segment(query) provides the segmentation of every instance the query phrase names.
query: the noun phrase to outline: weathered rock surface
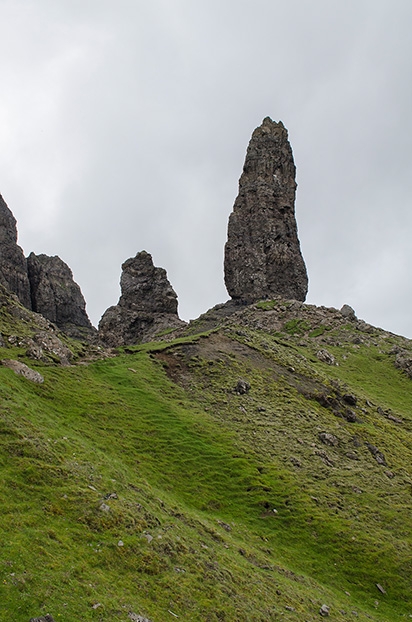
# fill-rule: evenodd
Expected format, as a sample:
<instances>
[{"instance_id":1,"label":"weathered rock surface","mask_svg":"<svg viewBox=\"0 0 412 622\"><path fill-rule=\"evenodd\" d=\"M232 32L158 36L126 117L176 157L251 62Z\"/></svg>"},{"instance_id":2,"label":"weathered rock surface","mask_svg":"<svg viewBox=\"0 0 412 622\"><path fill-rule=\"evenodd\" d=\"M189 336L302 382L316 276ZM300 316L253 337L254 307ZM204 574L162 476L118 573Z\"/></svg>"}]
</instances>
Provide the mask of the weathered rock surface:
<instances>
[{"instance_id":1,"label":"weathered rock surface","mask_svg":"<svg viewBox=\"0 0 412 622\"><path fill-rule=\"evenodd\" d=\"M165 269L154 266L151 255L145 251L141 251L133 258L128 259L122 266L121 284L121 296L117 305L106 310L99 323L99 336L104 343L112 347L123 345L131 345L152 339L157 333L170 328L177 328L183 326L184 322L179 319L177 311L177 296L169 281Z\"/></svg>"},{"instance_id":2,"label":"weathered rock surface","mask_svg":"<svg viewBox=\"0 0 412 622\"><path fill-rule=\"evenodd\" d=\"M17 243L17 231L16 220L0 194L0 283L11 292L17 295L20 301L26 308L31 309L30 287L28 277L26 260L22 249Z\"/></svg>"},{"instance_id":3,"label":"weathered rock surface","mask_svg":"<svg viewBox=\"0 0 412 622\"><path fill-rule=\"evenodd\" d=\"M248 147L243 171L239 183L239 194L235 201L233 211L229 218L227 242L225 248L225 281L228 292L232 298L249 303L261 299L279 296L288 299L305 300L308 287L308 279L305 264L301 253L294 208L296 186L294 161L287 131L281 122L277 123L266 117L261 126L254 131Z\"/></svg>"},{"instance_id":4,"label":"weathered rock surface","mask_svg":"<svg viewBox=\"0 0 412 622\"><path fill-rule=\"evenodd\" d=\"M1 364L13 370L16 374L24 377L28 380L37 384L41 384L45 381L42 375L29 367L25 364L16 360L8 359L2 359Z\"/></svg>"},{"instance_id":5,"label":"weathered rock surface","mask_svg":"<svg viewBox=\"0 0 412 622\"><path fill-rule=\"evenodd\" d=\"M69 365L76 354L62 341L63 335L55 324L42 316L27 309L21 304L16 295L9 292L4 286L0 285L0 317L2 324L2 330L0 342L0 348L24 348L26 356L44 363L57 363L63 365Z\"/></svg>"},{"instance_id":6,"label":"weathered rock surface","mask_svg":"<svg viewBox=\"0 0 412 622\"><path fill-rule=\"evenodd\" d=\"M95 332L87 315L85 301L78 284L74 281L72 272L68 265L57 256L51 257L43 254L37 255L31 253L27 259L27 263L31 294L32 309L56 324L62 330L73 337L80 337Z\"/></svg>"}]
</instances>

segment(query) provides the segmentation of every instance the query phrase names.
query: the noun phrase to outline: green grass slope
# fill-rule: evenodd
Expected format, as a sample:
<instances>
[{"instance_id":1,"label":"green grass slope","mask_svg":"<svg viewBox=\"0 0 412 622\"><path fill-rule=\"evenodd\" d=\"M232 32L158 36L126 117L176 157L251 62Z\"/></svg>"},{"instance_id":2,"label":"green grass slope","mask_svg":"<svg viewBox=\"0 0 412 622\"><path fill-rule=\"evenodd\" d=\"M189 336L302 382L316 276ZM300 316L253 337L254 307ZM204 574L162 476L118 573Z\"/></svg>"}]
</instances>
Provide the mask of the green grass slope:
<instances>
[{"instance_id":1,"label":"green grass slope","mask_svg":"<svg viewBox=\"0 0 412 622\"><path fill-rule=\"evenodd\" d=\"M29 317L23 322L3 306L0 319L4 342L0 358L19 358L44 375L44 384L35 384L0 366L0 497L1 503L0 620L25 621L48 612L57 620L137 620L139 615L152 621L319 620L321 605L328 605L332 620L402 620L412 616L411 510L412 506L412 380L393 364L398 350L408 352L410 342L327 311L273 302L248 308L215 322L212 330L197 336L205 319L189 327L181 340L129 348L113 357L86 362L87 349L66 341L74 353L71 367L30 361L14 335L29 329ZM334 358L334 366L319 360L318 351L326 349ZM244 394L237 389L239 378L251 385Z\"/></svg>"}]
</instances>

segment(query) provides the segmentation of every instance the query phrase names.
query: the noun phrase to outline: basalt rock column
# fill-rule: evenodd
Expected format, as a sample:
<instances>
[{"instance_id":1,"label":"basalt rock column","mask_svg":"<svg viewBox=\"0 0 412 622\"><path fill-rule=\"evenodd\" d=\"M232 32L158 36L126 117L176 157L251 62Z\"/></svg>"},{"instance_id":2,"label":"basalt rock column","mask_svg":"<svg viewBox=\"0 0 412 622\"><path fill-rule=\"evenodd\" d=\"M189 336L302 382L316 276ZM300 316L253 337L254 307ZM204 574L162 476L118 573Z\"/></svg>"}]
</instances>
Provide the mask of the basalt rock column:
<instances>
[{"instance_id":1,"label":"basalt rock column","mask_svg":"<svg viewBox=\"0 0 412 622\"><path fill-rule=\"evenodd\" d=\"M26 308L31 309L30 287L27 272L27 263L22 249L17 243L17 231L16 220L12 213L0 194L0 284L4 286L9 291L17 295L20 301Z\"/></svg>"},{"instance_id":2,"label":"basalt rock column","mask_svg":"<svg viewBox=\"0 0 412 622\"><path fill-rule=\"evenodd\" d=\"M117 305L110 307L103 315L99 324L99 337L105 344L110 346L131 345L152 339L157 333L170 328L176 328L185 324L178 317L177 309L178 305L177 296L169 281L165 269L154 266L151 255L145 251L141 251L134 257L123 263L120 283L121 289L121 296Z\"/></svg>"},{"instance_id":3,"label":"basalt rock column","mask_svg":"<svg viewBox=\"0 0 412 622\"><path fill-rule=\"evenodd\" d=\"M294 208L296 186L294 161L287 131L281 122L277 123L266 117L261 126L254 131L248 147L243 172L239 181L239 193L235 201L233 210L229 218L227 242L225 248L225 281L228 292L232 299L250 303L260 299L280 296L284 298L304 301L307 293L308 279L305 264L301 253Z\"/></svg>"}]
</instances>

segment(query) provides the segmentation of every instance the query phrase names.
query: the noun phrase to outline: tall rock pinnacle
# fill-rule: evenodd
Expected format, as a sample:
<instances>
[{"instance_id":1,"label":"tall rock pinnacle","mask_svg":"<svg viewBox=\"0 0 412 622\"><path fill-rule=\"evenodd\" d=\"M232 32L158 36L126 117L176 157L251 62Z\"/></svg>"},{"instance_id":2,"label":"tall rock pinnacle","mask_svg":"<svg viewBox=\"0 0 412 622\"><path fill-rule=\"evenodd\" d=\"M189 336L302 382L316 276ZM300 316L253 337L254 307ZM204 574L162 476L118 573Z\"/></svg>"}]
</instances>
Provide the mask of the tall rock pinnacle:
<instances>
[{"instance_id":1,"label":"tall rock pinnacle","mask_svg":"<svg viewBox=\"0 0 412 622\"><path fill-rule=\"evenodd\" d=\"M233 210L229 218L227 242L225 248L225 283L229 294L232 298L249 303L264 298L272 298L276 296L304 301L307 293L308 279L305 264L301 253L294 208L296 186L294 161L287 131L281 122L277 123L266 117L261 126L254 131L249 144L242 174L239 181L239 193L235 201Z\"/></svg>"}]
</instances>

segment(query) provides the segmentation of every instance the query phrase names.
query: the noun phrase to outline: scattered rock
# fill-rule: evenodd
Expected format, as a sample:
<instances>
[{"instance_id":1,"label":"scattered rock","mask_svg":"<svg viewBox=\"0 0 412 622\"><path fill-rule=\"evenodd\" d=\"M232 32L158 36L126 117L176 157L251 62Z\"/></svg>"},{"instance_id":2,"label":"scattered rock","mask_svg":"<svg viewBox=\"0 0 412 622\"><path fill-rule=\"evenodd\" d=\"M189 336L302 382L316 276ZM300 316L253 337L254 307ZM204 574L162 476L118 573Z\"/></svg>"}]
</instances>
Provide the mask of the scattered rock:
<instances>
[{"instance_id":1,"label":"scattered rock","mask_svg":"<svg viewBox=\"0 0 412 622\"><path fill-rule=\"evenodd\" d=\"M101 503L99 507L100 511L105 512L109 512L110 510L110 506L104 503Z\"/></svg>"},{"instance_id":2,"label":"scattered rock","mask_svg":"<svg viewBox=\"0 0 412 622\"><path fill-rule=\"evenodd\" d=\"M387 466L387 464L384 456L382 452L379 451L376 447L369 443L366 443L367 446L369 450L374 457L378 464L382 465Z\"/></svg>"},{"instance_id":3,"label":"scattered rock","mask_svg":"<svg viewBox=\"0 0 412 622\"><path fill-rule=\"evenodd\" d=\"M26 354L31 358L45 362L49 362L50 359L65 366L70 364L73 355L70 349L65 345L63 343L59 337L50 330L37 332L31 339L27 339L26 343L28 347Z\"/></svg>"},{"instance_id":4,"label":"scattered rock","mask_svg":"<svg viewBox=\"0 0 412 622\"><path fill-rule=\"evenodd\" d=\"M355 312L352 307L346 304L344 304L340 310L340 313L346 318L352 320L357 320Z\"/></svg>"},{"instance_id":5,"label":"scattered rock","mask_svg":"<svg viewBox=\"0 0 412 622\"><path fill-rule=\"evenodd\" d=\"M394 363L397 368L405 372L409 378L412 378L412 358L411 353L405 350L400 350L398 349Z\"/></svg>"},{"instance_id":6,"label":"scattered rock","mask_svg":"<svg viewBox=\"0 0 412 622\"><path fill-rule=\"evenodd\" d=\"M254 131L248 147L242 175L239 181L239 192L229 219L224 266L226 287L232 299L249 303L265 298L283 297L287 299L305 300L308 286L308 278L298 239L294 205L296 188L294 160L287 131L281 122L277 123L266 117L261 126Z\"/></svg>"},{"instance_id":7,"label":"scattered rock","mask_svg":"<svg viewBox=\"0 0 412 622\"><path fill-rule=\"evenodd\" d=\"M319 612L321 616L325 617L329 616L330 611L330 607L325 604L323 604L320 609Z\"/></svg>"},{"instance_id":8,"label":"scattered rock","mask_svg":"<svg viewBox=\"0 0 412 622\"><path fill-rule=\"evenodd\" d=\"M249 383L243 379L239 379L236 385L234 390L237 394L241 395L246 394L250 391L251 387Z\"/></svg>"},{"instance_id":9,"label":"scattered rock","mask_svg":"<svg viewBox=\"0 0 412 622\"><path fill-rule=\"evenodd\" d=\"M104 499L107 500L114 499L118 499L118 496L116 492L112 492L110 493L106 493L108 494L104 495Z\"/></svg>"},{"instance_id":10,"label":"scattered rock","mask_svg":"<svg viewBox=\"0 0 412 622\"><path fill-rule=\"evenodd\" d=\"M324 450L315 450L315 455L318 455L322 460L326 466L333 467L336 465L326 453Z\"/></svg>"},{"instance_id":11,"label":"scattered rock","mask_svg":"<svg viewBox=\"0 0 412 622\"><path fill-rule=\"evenodd\" d=\"M377 582L376 586L379 591L383 594L386 594L386 592L384 588L378 583Z\"/></svg>"},{"instance_id":12,"label":"scattered rock","mask_svg":"<svg viewBox=\"0 0 412 622\"><path fill-rule=\"evenodd\" d=\"M332 434L324 432L323 432L318 435L321 442L325 444L330 446L334 446L338 445L339 442L337 437Z\"/></svg>"},{"instance_id":13,"label":"scattered rock","mask_svg":"<svg viewBox=\"0 0 412 622\"><path fill-rule=\"evenodd\" d=\"M356 406L357 404L357 399L355 395L347 393L342 396L343 401L350 406Z\"/></svg>"},{"instance_id":14,"label":"scattered rock","mask_svg":"<svg viewBox=\"0 0 412 622\"><path fill-rule=\"evenodd\" d=\"M217 520L217 523L224 529L229 532L231 531L231 526L228 524L220 520Z\"/></svg>"},{"instance_id":15,"label":"scattered rock","mask_svg":"<svg viewBox=\"0 0 412 622\"><path fill-rule=\"evenodd\" d=\"M29 622L55 622L53 617L49 614L45 614L47 615L41 617L31 618Z\"/></svg>"},{"instance_id":16,"label":"scattered rock","mask_svg":"<svg viewBox=\"0 0 412 622\"><path fill-rule=\"evenodd\" d=\"M13 370L16 374L24 377L28 380L37 384L43 384L44 380L43 376L26 365L18 361L9 359L4 359L0 362L5 366Z\"/></svg>"},{"instance_id":17,"label":"scattered rock","mask_svg":"<svg viewBox=\"0 0 412 622\"><path fill-rule=\"evenodd\" d=\"M144 535L143 533L143 538L145 538L149 544L153 541L153 536L147 533L145 533Z\"/></svg>"},{"instance_id":18,"label":"scattered rock","mask_svg":"<svg viewBox=\"0 0 412 622\"><path fill-rule=\"evenodd\" d=\"M151 622L149 619L142 616L136 614L132 612L129 612L128 616L132 622Z\"/></svg>"},{"instance_id":19,"label":"scattered rock","mask_svg":"<svg viewBox=\"0 0 412 622\"><path fill-rule=\"evenodd\" d=\"M346 420L347 421L351 423L355 423L359 422L359 420L355 412L349 409L345 409L347 410L344 413L344 417Z\"/></svg>"},{"instance_id":20,"label":"scattered rock","mask_svg":"<svg viewBox=\"0 0 412 622\"><path fill-rule=\"evenodd\" d=\"M121 296L117 305L106 310L99 323L99 336L104 343L111 347L126 345L131 345L151 340L161 331L180 327L185 324L179 319L177 311L177 296L169 281L165 270L154 266L151 255L144 250L122 264L121 287Z\"/></svg>"},{"instance_id":21,"label":"scattered rock","mask_svg":"<svg viewBox=\"0 0 412 622\"><path fill-rule=\"evenodd\" d=\"M333 355L330 353L325 349L322 349L318 351L316 355L319 360L328 364L329 365L337 365L336 361Z\"/></svg>"}]
</instances>

